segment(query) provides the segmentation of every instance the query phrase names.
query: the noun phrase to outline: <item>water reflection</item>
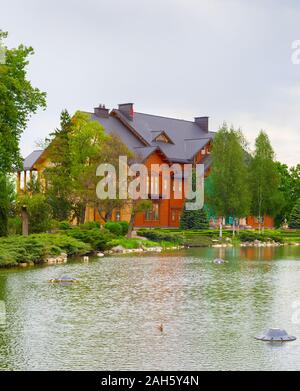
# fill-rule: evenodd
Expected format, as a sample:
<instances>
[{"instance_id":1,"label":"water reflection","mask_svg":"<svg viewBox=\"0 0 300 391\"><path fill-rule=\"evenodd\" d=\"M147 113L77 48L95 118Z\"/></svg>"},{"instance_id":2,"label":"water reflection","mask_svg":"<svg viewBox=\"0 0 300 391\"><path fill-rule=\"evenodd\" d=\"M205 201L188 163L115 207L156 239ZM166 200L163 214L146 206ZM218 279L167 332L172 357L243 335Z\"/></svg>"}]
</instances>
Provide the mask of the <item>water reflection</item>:
<instances>
[{"instance_id":1,"label":"water reflection","mask_svg":"<svg viewBox=\"0 0 300 391\"><path fill-rule=\"evenodd\" d=\"M300 269L300 248L275 248L261 248L223 249L221 256L228 261L225 265L215 265L212 260L221 255L218 248L193 249L156 256L136 256L104 258L93 260L89 263L75 262L69 264L23 270L0 270L0 300L4 300L6 309L6 326L0 329L0 369L48 369L53 370L66 369L142 369L162 370L181 369L300 369L300 326L291 322L293 311L292 303L300 297L299 273ZM270 327L283 327L290 333L299 337L298 341L279 347L275 347L253 339L253 336ZM48 283L49 279L64 274L68 274L80 280L79 284L64 286ZM163 333L158 328L161 323L164 327Z\"/></svg>"}]
</instances>

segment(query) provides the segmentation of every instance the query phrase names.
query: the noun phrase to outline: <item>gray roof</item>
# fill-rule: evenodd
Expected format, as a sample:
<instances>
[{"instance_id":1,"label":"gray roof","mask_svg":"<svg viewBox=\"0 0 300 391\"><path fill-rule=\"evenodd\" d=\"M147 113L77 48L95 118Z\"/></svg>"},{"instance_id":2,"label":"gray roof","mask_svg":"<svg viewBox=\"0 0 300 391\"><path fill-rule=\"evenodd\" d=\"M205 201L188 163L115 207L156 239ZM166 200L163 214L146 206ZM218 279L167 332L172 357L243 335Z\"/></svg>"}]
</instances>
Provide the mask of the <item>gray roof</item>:
<instances>
[{"instance_id":1,"label":"gray roof","mask_svg":"<svg viewBox=\"0 0 300 391\"><path fill-rule=\"evenodd\" d=\"M196 153L204 147L214 136L216 132L207 132L201 129L199 125L192 121L171 118L135 112L132 120L128 120L119 110L114 109L108 118L100 117L92 114L92 118L100 122L108 133L116 133L130 149L135 150L141 156L145 158L154 151L159 148L168 159L172 162L190 162ZM156 136L164 131L173 143L166 143L155 140ZM134 131L130 131L122 122L126 123ZM122 121L115 117L114 114L120 117Z\"/></svg>"},{"instance_id":2,"label":"gray roof","mask_svg":"<svg viewBox=\"0 0 300 391\"><path fill-rule=\"evenodd\" d=\"M170 162L190 163L197 152L201 150L209 141L213 139L215 132L206 132L197 124L193 121L171 118L135 112L132 120L130 120L119 110L113 109L107 117L95 115L94 113L89 113L92 119L101 123L108 134L116 134L131 150L136 152L143 160L145 159L156 150L160 150ZM31 153L24 161L24 170L31 170L38 159L43 153L42 149ZM163 132L166 134L172 142L168 143L160 141L156 141L156 136ZM206 169L211 165L211 158L207 157L204 164Z\"/></svg>"},{"instance_id":3,"label":"gray roof","mask_svg":"<svg viewBox=\"0 0 300 391\"><path fill-rule=\"evenodd\" d=\"M45 150L35 150L28 156L24 159L23 164L23 168L25 171L29 171L29 170L33 169L34 165L39 159L44 151Z\"/></svg>"}]
</instances>

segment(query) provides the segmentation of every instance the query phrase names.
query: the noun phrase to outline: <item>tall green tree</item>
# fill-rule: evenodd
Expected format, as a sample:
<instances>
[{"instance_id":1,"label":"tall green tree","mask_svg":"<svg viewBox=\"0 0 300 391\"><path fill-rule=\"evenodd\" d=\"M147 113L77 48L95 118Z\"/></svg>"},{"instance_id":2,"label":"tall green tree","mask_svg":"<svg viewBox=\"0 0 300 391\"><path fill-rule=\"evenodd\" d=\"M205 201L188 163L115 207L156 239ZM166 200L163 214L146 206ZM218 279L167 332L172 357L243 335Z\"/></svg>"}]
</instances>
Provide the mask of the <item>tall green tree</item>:
<instances>
[{"instance_id":1,"label":"tall green tree","mask_svg":"<svg viewBox=\"0 0 300 391\"><path fill-rule=\"evenodd\" d=\"M105 143L110 137L105 133L103 126L97 121L93 121L88 113L76 112L72 119L67 112L63 111L61 115L61 126L51 136L46 153L51 165L45 171L45 176L48 184L47 189L47 195L53 208L57 205L55 218L60 219L68 219L71 213L75 217L78 223L84 223L86 208L89 204L93 205L96 197L96 186L98 179L96 176L96 168L104 159Z\"/></svg>"},{"instance_id":2,"label":"tall green tree","mask_svg":"<svg viewBox=\"0 0 300 391\"><path fill-rule=\"evenodd\" d=\"M295 204L291 212L289 223L289 227L291 228L300 229L300 197Z\"/></svg>"},{"instance_id":3,"label":"tall green tree","mask_svg":"<svg viewBox=\"0 0 300 391\"><path fill-rule=\"evenodd\" d=\"M72 125L71 118L67 110L63 110L60 117L60 127L55 130L50 136L50 140L47 140L46 145L48 144L47 151L47 157L52 164L49 168L46 168L45 173L46 181L52 185L47 186L46 193L48 201L52 208L53 212L54 218L60 221L69 219L72 209L72 189L73 183L71 175L72 163L70 145L70 141Z\"/></svg>"},{"instance_id":4,"label":"tall green tree","mask_svg":"<svg viewBox=\"0 0 300 391\"><path fill-rule=\"evenodd\" d=\"M4 45L4 40L7 36L7 33L0 30L0 43L4 49L5 55L0 64L0 161L0 176L5 177L9 173L22 166L22 160L20 156L19 142L21 135L25 128L31 115L35 113L40 107L45 108L46 104L45 100L46 94L38 89L33 87L27 77L27 70L26 68L29 63L29 58L34 52L32 48L20 44L17 48L9 49ZM2 226L2 233L7 232L7 210L0 205L0 226ZM0 192L5 195L6 189L6 181L2 179Z\"/></svg>"},{"instance_id":5,"label":"tall green tree","mask_svg":"<svg viewBox=\"0 0 300 391\"><path fill-rule=\"evenodd\" d=\"M208 229L209 227L209 223L207 213L204 207L202 209L196 210L187 210L184 205L181 215L180 220L180 228L184 230L189 229Z\"/></svg>"},{"instance_id":6,"label":"tall green tree","mask_svg":"<svg viewBox=\"0 0 300 391\"><path fill-rule=\"evenodd\" d=\"M186 209L186 204L187 200L186 200L183 206L183 207L180 218L180 228L183 229L207 229L210 227L209 226L208 216L205 205L202 209L190 210ZM195 192L196 189L196 172L197 171L193 170L192 175L192 187ZM187 201L191 203L191 200Z\"/></svg>"},{"instance_id":7,"label":"tall green tree","mask_svg":"<svg viewBox=\"0 0 300 391\"><path fill-rule=\"evenodd\" d=\"M276 166L279 174L279 189L282 194L283 199L282 202L282 208L276 213L275 220L276 226L280 226L284 222L289 220L291 212L296 202L300 197L300 164L294 167L289 168L286 164L283 164L279 162L276 162Z\"/></svg>"},{"instance_id":8,"label":"tall green tree","mask_svg":"<svg viewBox=\"0 0 300 391\"><path fill-rule=\"evenodd\" d=\"M245 149L246 143L241 131L230 128L224 123L217 133L214 139L212 151L212 170L210 183L211 187L208 197L208 202L217 215L222 219L227 216L233 217L233 222L236 219L247 215L250 207L250 196L247 177L247 165ZM222 222L220 225L220 237L222 237ZM233 224L233 235L235 230L235 224Z\"/></svg>"},{"instance_id":9,"label":"tall green tree","mask_svg":"<svg viewBox=\"0 0 300 391\"><path fill-rule=\"evenodd\" d=\"M267 134L263 131L261 131L255 141L255 149L253 158L250 164L250 186L252 193L252 204L251 209L254 216L256 216L259 222L259 231L262 225L264 229L264 216L266 215L275 216L276 212L282 208L283 204L283 198L279 188L280 182L280 178L275 161L275 155Z\"/></svg>"}]
</instances>

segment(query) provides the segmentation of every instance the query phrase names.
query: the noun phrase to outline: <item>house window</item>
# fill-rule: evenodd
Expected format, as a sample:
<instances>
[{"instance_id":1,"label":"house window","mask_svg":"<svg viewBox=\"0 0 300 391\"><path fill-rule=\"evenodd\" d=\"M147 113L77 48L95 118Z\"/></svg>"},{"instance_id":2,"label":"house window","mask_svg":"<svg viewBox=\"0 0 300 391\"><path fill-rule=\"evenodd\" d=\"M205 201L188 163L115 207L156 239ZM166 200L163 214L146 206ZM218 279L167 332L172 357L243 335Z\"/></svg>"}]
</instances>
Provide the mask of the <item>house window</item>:
<instances>
[{"instance_id":1,"label":"house window","mask_svg":"<svg viewBox=\"0 0 300 391\"><path fill-rule=\"evenodd\" d=\"M175 192L179 192L178 193L180 196L182 192L182 179L175 179L173 183L173 190L174 194Z\"/></svg>"},{"instance_id":2,"label":"house window","mask_svg":"<svg viewBox=\"0 0 300 391\"><path fill-rule=\"evenodd\" d=\"M151 177L151 194L156 195L160 194L159 193L159 176L155 175Z\"/></svg>"},{"instance_id":3,"label":"house window","mask_svg":"<svg viewBox=\"0 0 300 391\"><path fill-rule=\"evenodd\" d=\"M158 221L159 219L159 204L157 202L152 204L152 208L151 208L145 212L145 220L150 221Z\"/></svg>"},{"instance_id":4,"label":"house window","mask_svg":"<svg viewBox=\"0 0 300 391\"><path fill-rule=\"evenodd\" d=\"M121 220L121 215L120 210L117 210L116 213L116 220L117 222Z\"/></svg>"},{"instance_id":5,"label":"house window","mask_svg":"<svg viewBox=\"0 0 300 391\"><path fill-rule=\"evenodd\" d=\"M166 192L168 189L168 180L166 179L164 179L163 186L164 191Z\"/></svg>"}]
</instances>

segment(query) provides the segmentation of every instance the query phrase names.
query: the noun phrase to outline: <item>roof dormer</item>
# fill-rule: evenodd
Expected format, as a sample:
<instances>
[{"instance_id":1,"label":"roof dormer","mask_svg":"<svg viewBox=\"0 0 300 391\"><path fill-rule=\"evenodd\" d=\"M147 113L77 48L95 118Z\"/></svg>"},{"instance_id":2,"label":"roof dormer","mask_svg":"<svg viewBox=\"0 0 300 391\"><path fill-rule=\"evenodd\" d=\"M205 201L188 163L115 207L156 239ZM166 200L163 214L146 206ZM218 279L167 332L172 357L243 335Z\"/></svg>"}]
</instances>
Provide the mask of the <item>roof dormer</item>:
<instances>
[{"instance_id":1,"label":"roof dormer","mask_svg":"<svg viewBox=\"0 0 300 391\"><path fill-rule=\"evenodd\" d=\"M154 138L152 141L158 142L169 143L174 144L172 140L170 138L165 131L160 131L155 133L158 133Z\"/></svg>"}]
</instances>

